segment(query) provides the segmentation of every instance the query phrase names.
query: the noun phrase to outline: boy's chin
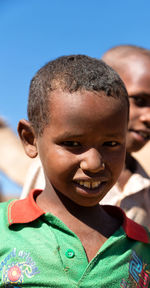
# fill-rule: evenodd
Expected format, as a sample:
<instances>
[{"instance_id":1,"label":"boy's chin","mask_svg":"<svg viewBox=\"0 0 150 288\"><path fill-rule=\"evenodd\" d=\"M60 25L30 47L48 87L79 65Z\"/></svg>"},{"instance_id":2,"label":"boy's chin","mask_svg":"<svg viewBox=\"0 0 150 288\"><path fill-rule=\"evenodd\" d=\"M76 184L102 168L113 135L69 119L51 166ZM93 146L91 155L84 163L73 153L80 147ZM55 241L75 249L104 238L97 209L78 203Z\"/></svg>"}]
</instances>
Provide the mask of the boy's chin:
<instances>
[{"instance_id":1,"label":"boy's chin","mask_svg":"<svg viewBox=\"0 0 150 288\"><path fill-rule=\"evenodd\" d=\"M85 198L81 200L75 199L69 199L69 202L70 200L73 204L74 205L75 205L86 208L91 208L96 206L100 204L101 200L105 197L100 197L102 198L92 199L85 199Z\"/></svg>"},{"instance_id":2,"label":"boy's chin","mask_svg":"<svg viewBox=\"0 0 150 288\"><path fill-rule=\"evenodd\" d=\"M75 206L86 207L93 207L99 204L99 199L90 199L85 197L81 197L73 198L67 196L69 195L65 195L60 192L57 189L57 194L59 198L64 205L65 206L71 209L71 207Z\"/></svg>"}]
</instances>

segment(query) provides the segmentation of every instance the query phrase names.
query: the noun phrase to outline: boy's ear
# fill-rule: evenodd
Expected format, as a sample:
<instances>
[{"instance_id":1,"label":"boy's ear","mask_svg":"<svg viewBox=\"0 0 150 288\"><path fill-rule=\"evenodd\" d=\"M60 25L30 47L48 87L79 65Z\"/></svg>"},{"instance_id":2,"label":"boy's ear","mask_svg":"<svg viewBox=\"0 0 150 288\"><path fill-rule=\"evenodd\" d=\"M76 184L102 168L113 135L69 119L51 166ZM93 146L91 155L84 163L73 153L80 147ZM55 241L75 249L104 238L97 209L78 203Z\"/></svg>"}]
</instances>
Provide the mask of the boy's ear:
<instances>
[{"instance_id":1,"label":"boy's ear","mask_svg":"<svg viewBox=\"0 0 150 288\"><path fill-rule=\"evenodd\" d=\"M22 142L25 151L27 155L31 158L35 158L37 155L38 154L36 142L36 138L34 130L28 120L23 119L19 121L18 126L18 133Z\"/></svg>"}]
</instances>

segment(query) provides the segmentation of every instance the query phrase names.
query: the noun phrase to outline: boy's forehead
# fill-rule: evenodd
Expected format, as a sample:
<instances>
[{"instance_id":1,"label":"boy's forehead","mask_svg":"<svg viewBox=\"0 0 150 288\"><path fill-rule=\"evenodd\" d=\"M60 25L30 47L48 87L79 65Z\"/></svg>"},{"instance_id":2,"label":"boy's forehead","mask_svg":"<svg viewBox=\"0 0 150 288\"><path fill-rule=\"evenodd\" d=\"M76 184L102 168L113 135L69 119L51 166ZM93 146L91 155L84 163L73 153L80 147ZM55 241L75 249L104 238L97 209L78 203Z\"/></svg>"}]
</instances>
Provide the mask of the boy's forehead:
<instances>
[{"instance_id":1,"label":"boy's forehead","mask_svg":"<svg viewBox=\"0 0 150 288\"><path fill-rule=\"evenodd\" d=\"M96 91L79 90L75 92L64 91L60 89L57 89L51 93L50 100L51 111L51 115L55 114L57 111L58 109L60 113L61 107L64 113L69 109L70 112L76 110L78 110L83 109L82 105L84 102L85 109L91 109L92 101L93 103L97 102L101 102L101 97L107 97L104 91L94 92Z\"/></svg>"},{"instance_id":2,"label":"boy's forehead","mask_svg":"<svg viewBox=\"0 0 150 288\"><path fill-rule=\"evenodd\" d=\"M128 111L126 102L122 103L120 99L108 96L102 91L101 93L94 93L90 91L79 91L72 94L67 92L53 91L53 95L51 99L50 106L50 120L48 125L45 130L45 135L51 135L51 137L63 139L66 138L79 137L93 140L102 137L116 137L125 137L127 128L128 118Z\"/></svg>"},{"instance_id":3,"label":"boy's forehead","mask_svg":"<svg viewBox=\"0 0 150 288\"><path fill-rule=\"evenodd\" d=\"M76 109L79 108L80 109L82 103L84 102L84 105L90 109L92 104L95 105L95 103L100 103L103 101L104 97L108 103L111 102L114 97L108 96L107 95L105 91L99 91L91 90L93 91L85 90L79 90L74 92L64 91L60 89L57 89L51 93L50 99L51 107L52 111L54 108L54 113L56 108L57 107L65 106L66 110L68 107L68 105L76 108Z\"/></svg>"},{"instance_id":4,"label":"boy's forehead","mask_svg":"<svg viewBox=\"0 0 150 288\"><path fill-rule=\"evenodd\" d=\"M64 118L67 116L73 119L74 118L78 120L78 119L82 118L82 120L89 117L93 116L93 119L97 118L102 119L107 118L110 114L114 115L120 111L124 112L126 115L127 109L127 104L125 98L123 101L117 98L111 96L107 96L105 92L103 91L89 91L85 90L81 91L77 91L72 93L65 91L58 90L52 92L52 95L50 103L50 109L51 119L55 120L61 117Z\"/></svg>"}]
</instances>

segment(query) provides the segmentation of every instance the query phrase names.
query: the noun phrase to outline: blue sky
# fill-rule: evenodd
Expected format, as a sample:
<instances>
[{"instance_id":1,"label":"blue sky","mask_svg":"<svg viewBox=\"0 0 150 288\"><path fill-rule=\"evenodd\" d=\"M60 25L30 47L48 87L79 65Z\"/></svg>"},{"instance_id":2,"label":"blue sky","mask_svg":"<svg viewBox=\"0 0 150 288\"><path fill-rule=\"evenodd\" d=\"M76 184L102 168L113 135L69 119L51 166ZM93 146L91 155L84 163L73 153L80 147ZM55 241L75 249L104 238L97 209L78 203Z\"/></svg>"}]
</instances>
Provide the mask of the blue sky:
<instances>
[{"instance_id":1,"label":"blue sky","mask_svg":"<svg viewBox=\"0 0 150 288\"><path fill-rule=\"evenodd\" d=\"M150 8L150 0L109 0L105 1L101 0L0 0L0 74L1 114L16 133L17 124L20 118L26 118L26 111L29 83L35 72L48 61L62 55L75 54L86 54L90 56L100 58L104 52L113 46L121 44L133 44L142 46L150 49L150 18L149 14ZM2 174L0 174L0 180L1 180L5 191L15 192L19 193L19 188Z\"/></svg>"}]
</instances>

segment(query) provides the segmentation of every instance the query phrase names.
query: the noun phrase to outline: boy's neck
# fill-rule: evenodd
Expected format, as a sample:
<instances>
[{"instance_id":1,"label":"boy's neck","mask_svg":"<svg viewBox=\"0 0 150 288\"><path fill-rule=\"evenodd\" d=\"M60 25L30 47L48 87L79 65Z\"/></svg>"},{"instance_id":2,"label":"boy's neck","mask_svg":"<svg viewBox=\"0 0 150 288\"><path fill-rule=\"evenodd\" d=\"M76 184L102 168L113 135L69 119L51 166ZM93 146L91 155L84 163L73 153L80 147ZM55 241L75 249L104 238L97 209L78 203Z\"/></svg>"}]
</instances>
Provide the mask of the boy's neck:
<instances>
[{"instance_id":1,"label":"boy's neck","mask_svg":"<svg viewBox=\"0 0 150 288\"><path fill-rule=\"evenodd\" d=\"M40 207L42 209L46 212L50 212L61 220L72 230L76 233L76 227L78 230L77 222L83 223L85 225L91 228L92 229L97 231L107 238L114 233L115 230L119 227L121 223L107 213L106 212L101 205L98 204L94 206L90 207L84 207L77 204L71 200L67 197L61 194L60 192L56 191L54 195L56 197L51 196L51 191L44 190L38 197L37 199L37 203Z\"/></svg>"},{"instance_id":2,"label":"boy's neck","mask_svg":"<svg viewBox=\"0 0 150 288\"><path fill-rule=\"evenodd\" d=\"M57 191L51 190L46 189L37 197L36 201L40 208L46 212L50 212L57 217L73 232L77 235L81 242L85 250L87 257L89 261L95 256L100 248L109 237L119 228L121 224L121 220L114 218L105 211L103 207L98 204L92 207L86 207L80 206L69 199Z\"/></svg>"}]
</instances>

